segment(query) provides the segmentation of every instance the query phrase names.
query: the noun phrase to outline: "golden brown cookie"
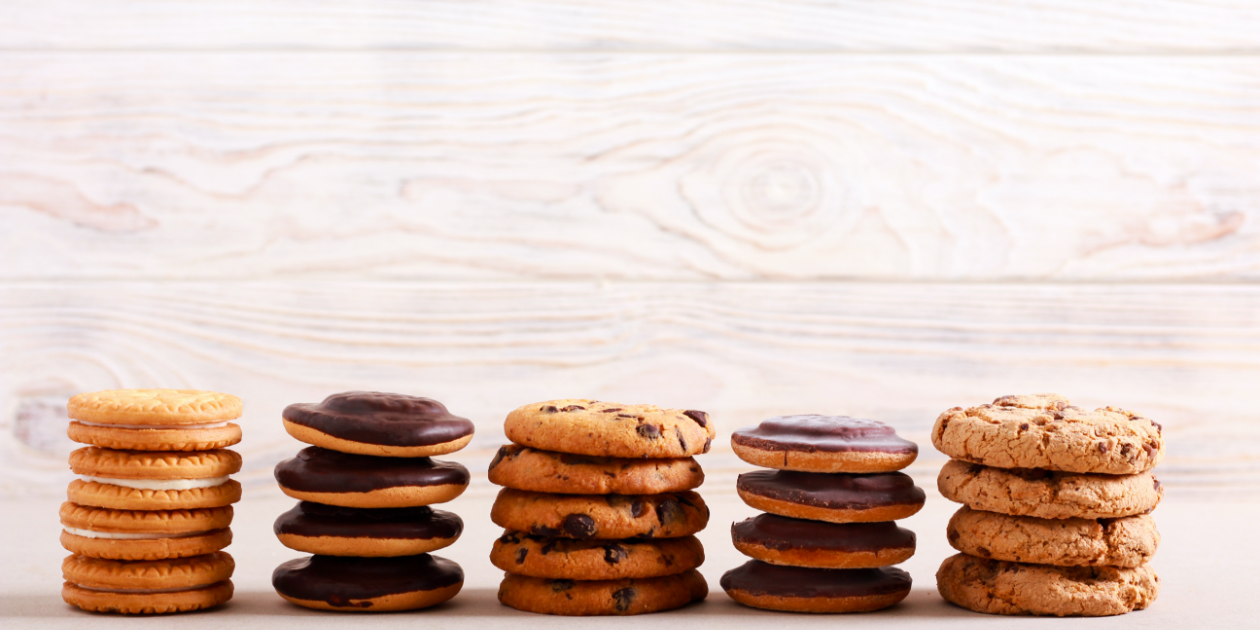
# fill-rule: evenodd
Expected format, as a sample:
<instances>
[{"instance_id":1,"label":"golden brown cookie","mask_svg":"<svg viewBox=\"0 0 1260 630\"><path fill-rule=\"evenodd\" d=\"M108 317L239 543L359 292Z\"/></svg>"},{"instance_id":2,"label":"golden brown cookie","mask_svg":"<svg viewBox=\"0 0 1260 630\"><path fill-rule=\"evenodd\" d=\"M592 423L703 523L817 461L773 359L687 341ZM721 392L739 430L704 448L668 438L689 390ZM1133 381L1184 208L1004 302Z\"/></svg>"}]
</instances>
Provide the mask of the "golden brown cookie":
<instances>
[{"instance_id":1,"label":"golden brown cookie","mask_svg":"<svg viewBox=\"0 0 1260 630\"><path fill-rule=\"evenodd\" d=\"M222 448L239 442L241 438L240 426L229 421L240 417L242 408L240 399L231 395L195 390L141 389L137 390L113 390L75 395L70 399L67 408L71 420L67 433L72 440L107 448L160 451L190 451Z\"/></svg>"},{"instance_id":2,"label":"golden brown cookie","mask_svg":"<svg viewBox=\"0 0 1260 630\"><path fill-rule=\"evenodd\" d=\"M392 557L416 555L447 547L457 540L463 529L463 521L455 514L425 507L368 509L333 506L303 501L276 519L273 530L280 542L291 549L322 555L369 557Z\"/></svg>"},{"instance_id":3,"label":"golden brown cookie","mask_svg":"<svg viewBox=\"0 0 1260 630\"><path fill-rule=\"evenodd\" d=\"M464 492L470 479L467 469L458 463L424 458L376 457L343 453L317 447L309 447L300 451L296 457L280 462L274 469L275 477L284 493L296 499L329 505L359 508L398 508L423 506L450 501Z\"/></svg>"},{"instance_id":4,"label":"golden brown cookie","mask_svg":"<svg viewBox=\"0 0 1260 630\"><path fill-rule=\"evenodd\" d=\"M239 454L227 449L196 452L163 452L125 451L91 447L74 450L69 457L69 464L72 471L79 475L101 478L110 478L140 480L166 480L199 479L222 477L239 472L243 463Z\"/></svg>"},{"instance_id":5,"label":"golden brown cookie","mask_svg":"<svg viewBox=\"0 0 1260 630\"><path fill-rule=\"evenodd\" d=\"M68 551L88 557L130 561L180 558L211 553L222 549L231 543L232 535L229 529L233 513L231 506L210 509L145 511L103 509L66 502L61 506L60 515L62 526L61 543Z\"/></svg>"},{"instance_id":6,"label":"golden brown cookie","mask_svg":"<svg viewBox=\"0 0 1260 630\"><path fill-rule=\"evenodd\" d=\"M352 391L330 395L320 403L301 403L290 405L282 412L285 430L298 440L320 447L347 453L386 457L426 457L451 453L460 450L471 441L474 431L473 422L450 413L442 403L428 398L382 392Z\"/></svg>"},{"instance_id":7,"label":"golden brown cookie","mask_svg":"<svg viewBox=\"0 0 1260 630\"><path fill-rule=\"evenodd\" d=\"M457 563L428 554L410 556L362 558L358 557L314 556L287 561L276 568L272 577L273 586L279 595L290 602L311 609L347 612L387 612L428 608L453 598L462 588L465 576Z\"/></svg>"},{"instance_id":8,"label":"golden brown cookie","mask_svg":"<svg viewBox=\"0 0 1260 630\"><path fill-rule=\"evenodd\" d=\"M538 536L583 539L670 538L692 535L707 526L709 511L701 496L692 491L651 495L560 495L529 492L507 488L501 490L492 508L491 521L507 530L522 531Z\"/></svg>"},{"instance_id":9,"label":"golden brown cookie","mask_svg":"<svg viewBox=\"0 0 1260 630\"><path fill-rule=\"evenodd\" d=\"M1164 445L1160 425L1136 413L1112 407L1090 411L1070 405L1067 399L1054 393L1022 396L1003 396L990 404L964 409L956 407L939 415L932 433L932 440L937 449L955 459L1001 468L1029 468L1081 473L1132 474L1148 471L1163 459Z\"/></svg>"},{"instance_id":10,"label":"golden brown cookie","mask_svg":"<svg viewBox=\"0 0 1260 630\"><path fill-rule=\"evenodd\" d=\"M70 468L81 477L70 484L68 495L72 502L83 505L125 510L169 510L219 507L231 504L240 499L240 485L227 476L240 470L242 458L234 451L220 450L200 452L163 452L123 451L89 447L75 450L69 458Z\"/></svg>"},{"instance_id":11,"label":"golden brown cookie","mask_svg":"<svg viewBox=\"0 0 1260 630\"><path fill-rule=\"evenodd\" d=\"M875 568L898 564L912 557L916 548L916 537L914 533L891 522L849 523L844 524L792 518L771 514L762 514L732 525L732 540L736 549L745 555L764 562L777 565L832 569Z\"/></svg>"},{"instance_id":12,"label":"golden brown cookie","mask_svg":"<svg viewBox=\"0 0 1260 630\"><path fill-rule=\"evenodd\" d=\"M496 541L490 555L491 562L497 567L512 573L539 578L585 580L611 580L656 577L675 574L697 568L704 562L704 548L694 536L645 540L582 540L533 536L519 531L508 531Z\"/></svg>"},{"instance_id":13,"label":"golden brown cookie","mask_svg":"<svg viewBox=\"0 0 1260 630\"><path fill-rule=\"evenodd\" d=\"M1110 566L1131 568L1145 564L1156 552L1160 539L1154 520L1148 514L1112 519L1045 519L1026 516L1014 516L976 510L963 506L952 517L947 527L948 540L955 549L969 555L997 560L1061 566Z\"/></svg>"},{"instance_id":14,"label":"golden brown cookie","mask_svg":"<svg viewBox=\"0 0 1260 630\"><path fill-rule=\"evenodd\" d=\"M756 560L752 560L723 574L720 585L732 599L746 606L771 610L812 613L870 612L895 605L909 594L912 584L909 573L893 567L857 569L829 569L774 565Z\"/></svg>"},{"instance_id":15,"label":"golden brown cookie","mask_svg":"<svg viewBox=\"0 0 1260 630\"><path fill-rule=\"evenodd\" d=\"M1163 494L1160 484L1149 472L1130 475L1081 474L1038 470L992 468L952 459L943 466L938 478L938 487L943 497L978 510L1021 516L1055 519L1078 518L1092 519L1121 517L1147 513L1157 506Z\"/></svg>"},{"instance_id":16,"label":"golden brown cookie","mask_svg":"<svg viewBox=\"0 0 1260 630\"><path fill-rule=\"evenodd\" d=\"M732 449L738 457L756 466L792 471L834 473L869 473L898 471L909 465L918 457L918 445L897 436L893 428L880 422L843 416L795 415L769 418L758 425L737 430L731 436Z\"/></svg>"},{"instance_id":17,"label":"golden brown cookie","mask_svg":"<svg viewBox=\"0 0 1260 630\"><path fill-rule=\"evenodd\" d=\"M521 490L562 494L653 494L691 490L703 484L704 473L694 458L648 459L609 458L544 451L512 444L500 448L489 468L489 479L492 483Z\"/></svg>"},{"instance_id":18,"label":"golden brown cookie","mask_svg":"<svg viewBox=\"0 0 1260 630\"><path fill-rule=\"evenodd\" d=\"M217 606L232 597L232 585L229 579L234 569L234 563L230 555L223 551L182 559L135 562L98 559L75 555L66 558L62 567L65 583L62 594L67 603L90 611L136 614L183 612Z\"/></svg>"},{"instance_id":19,"label":"golden brown cookie","mask_svg":"<svg viewBox=\"0 0 1260 630\"><path fill-rule=\"evenodd\" d=\"M1122 614L1147 607L1158 597L1160 579L1148 565L1132 568L1098 567L1059 567L988 560L960 554L945 559L937 573L937 589L947 601L976 612L1007 615L1104 616Z\"/></svg>"},{"instance_id":20,"label":"golden brown cookie","mask_svg":"<svg viewBox=\"0 0 1260 630\"><path fill-rule=\"evenodd\" d=\"M531 404L516 409L507 416L504 428L509 440L520 445L550 451L606 457L637 458L681 458L708 452L716 432L705 411L662 409L652 405L634 405L578 399L564 399Z\"/></svg>"},{"instance_id":21,"label":"golden brown cookie","mask_svg":"<svg viewBox=\"0 0 1260 630\"><path fill-rule=\"evenodd\" d=\"M67 496L69 501L82 505L123 510L172 510L210 508L227 506L239 501L241 497L241 486L236 480L229 480L223 484L211 487L176 490L155 490L131 488L112 484L74 480L68 485Z\"/></svg>"},{"instance_id":22,"label":"golden brown cookie","mask_svg":"<svg viewBox=\"0 0 1260 630\"><path fill-rule=\"evenodd\" d=\"M834 523L879 522L906 518L918 512L924 506L925 494L906 474L898 472L862 474L828 473L811 473L781 470L763 470L739 475L737 479L737 491L741 499L751 507L791 518L826 521Z\"/></svg>"},{"instance_id":23,"label":"golden brown cookie","mask_svg":"<svg viewBox=\"0 0 1260 630\"><path fill-rule=\"evenodd\" d=\"M654 578L588 581L537 578L508 573L500 586L498 597L502 604L520 610L537 613L572 616L631 615L673 610L707 597L708 587L702 575L693 569L682 573Z\"/></svg>"}]
</instances>

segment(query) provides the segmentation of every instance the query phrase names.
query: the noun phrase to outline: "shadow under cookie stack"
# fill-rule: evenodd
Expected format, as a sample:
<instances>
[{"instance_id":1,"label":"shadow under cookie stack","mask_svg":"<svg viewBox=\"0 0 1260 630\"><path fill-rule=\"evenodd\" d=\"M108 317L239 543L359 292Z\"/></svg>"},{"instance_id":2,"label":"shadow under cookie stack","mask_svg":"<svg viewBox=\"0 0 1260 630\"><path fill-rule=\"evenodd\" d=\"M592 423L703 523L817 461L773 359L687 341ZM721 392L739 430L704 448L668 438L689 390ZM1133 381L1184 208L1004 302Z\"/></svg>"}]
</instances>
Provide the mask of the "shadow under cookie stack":
<instances>
[{"instance_id":1,"label":"shadow under cookie stack","mask_svg":"<svg viewBox=\"0 0 1260 630\"><path fill-rule=\"evenodd\" d=\"M708 452L715 432L705 412L573 399L529 404L510 413L505 422L505 433L512 444L501 448L489 468L489 481L503 486L492 508L491 520L506 529L491 551L491 563L507 572L497 596L502 604L524 611L560 615L633 615L675 609L705 598L709 587L696 568L704 561L703 547L694 535L708 524L709 510L699 495L691 490L703 483L703 471L692 456Z\"/></svg>"},{"instance_id":2,"label":"shadow under cookie stack","mask_svg":"<svg viewBox=\"0 0 1260 630\"><path fill-rule=\"evenodd\" d=\"M78 478L68 488L68 501L61 506L62 545L73 554L63 562L63 600L88 611L139 614L187 612L217 606L232 598L233 558L221 550L231 543L232 504L241 498L241 485L228 476L241 470L242 459L237 453L223 448L240 442L242 431L233 421L241 416L242 404L236 396L193 390L148 389L140 390L112 390L75 395L68 401L69 437L76 442L92 445L72 452L68 463Z\"/></svg>"},{"instance_id":3,"label":"shadow under cookie stack","mask_svg":"<svg viewBox=\"0 0 1260 630\"><path fill-rule=\"evenodd\" d=\"M384 612L423 609L448 601L461 590L465 574L457 563L428 553L454 544L464 526L459 516L427 506L453 500L467 488L470 473L461 464L429 458L459 451L471 441L475 429L469 420L450 414L444 405L432 399L388 393L355 391L330 395L320 404L292 404L283 411L283 423L290 436L312 445L275 467L275 477L282 491L301 502L275 520L274 532L285 547L315 555L284 562L273 571L272 584L279 595L290 602L311 609L348 612Z\"/></svg>"},{"instance_id":4,"label":"shadow under cookie stack","mask_svg":"<svg viewBox=\"0 0 1260 630\"><path fill-rule=\"evenodd\" d=\"M953 459L943 467L937 482L945 498L964 504L950 520L947 531L949 543L961 553L945 559L937 574L938 590L946 600L973 611L1009 615L1100 616L1121 614L1148 607L1158 595L1160 580L1148 564L1159 543L1159 535L1149 514L1162 498L1162 489L1150 470L1163 458L1164 444L1159 424L1134 413L1112 407L1087 411L1054 394L1003 397L983 406L949 409L938 418L932 433L934 446Z\"/></svg>"},{"instance_id":5,"label":"shadow under cookie stack","mask_svg":"<svg viewBox=\"0 0 1260 630\"><path fill-rule=\"evenodd\" d=\"M768 512L732 525L732 539L737 550L754 559L722 575L721 586L733 600L745 605L770 610L816 613L868 612L894 606L909 594L912 582L908 573L892 566L908 559L915 553L916 535L892 522L912 516L922 508L926 493L900 471L917 459L918 446L897 436L892 428L879 422L839 416L802 415L773 418L731 434L734 453L749 464L775 469L741 474L736 484L739 495L749 506Z\"/></svg>"}]
</instances>

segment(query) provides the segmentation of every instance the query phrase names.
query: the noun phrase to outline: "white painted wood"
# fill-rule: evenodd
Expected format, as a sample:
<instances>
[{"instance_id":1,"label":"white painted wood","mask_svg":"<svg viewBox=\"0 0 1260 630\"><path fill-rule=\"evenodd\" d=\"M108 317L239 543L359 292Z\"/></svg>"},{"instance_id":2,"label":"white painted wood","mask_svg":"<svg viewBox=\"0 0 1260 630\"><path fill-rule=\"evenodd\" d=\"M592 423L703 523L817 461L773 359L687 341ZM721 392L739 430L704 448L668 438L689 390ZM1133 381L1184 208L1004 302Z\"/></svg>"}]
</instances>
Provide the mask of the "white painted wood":
<instances>
[{"instance_id":1,"label":"white painted wood","mask_svg":"<svg viewBox=\"0 0 1260 630\"><path fill-rule=\"evenodd\" d=\"M0 460L0 495L60 493L67 478L64 400L76 392L121 387L194 387L235 393L246 402L243 480L254 486L269 485L271 465L297 450L278 420L283 406L350 389L375 389L431 396L475 421L479 431L465 461L483 461L502 440L501 418L518 405L552 398L580 396L701 409L711 412L720 435L705 462L716 481L739 467L726 446L730 431L776 414L843 413L886 420L924 448L912 472L930 475L944 460L928 445L928 431L938 412L955 405L979 404L1009 393L1056 391L1087 407L1114 405L1135 409L1163 423L1170 448L1160 478L1181 493L1209 487L1254 487L1260 476L1260 286L1118 285L991 285L751 283L270 283L0 282Z\"/></svg>"},{"instance_id":2,"label":"white painted wood","mask_svg":"<svg viewBox=\"0 0 1260 630\"><path fill-rule=\"evenodd\" d=\"M286 0L183 1L143 0L8 0L0 17L0 46L11 48L163 48L364 48L577 49L781 50L967 52L986 51L1231 52L1260 50L1260 5L1242 0L1056 0L1048 3L1019 0L906 0L772 1L764 0L641 2L630 0L502 0L471 2L464 0L343 0L338 2Z\"/></svg>"},{"instance_id":3,"label":"white painted wood","mask_svg":"<svg viewBox=\"0 0 1260 630\"><path fill-rule=\"evenodd\" d=\"M1250 58L741 55L234 52L226 53L4 53L0 61L0 278L474 278L1064 280L1256 280L1260 274L1260 67Z\"/></svg>"}]
</instances>

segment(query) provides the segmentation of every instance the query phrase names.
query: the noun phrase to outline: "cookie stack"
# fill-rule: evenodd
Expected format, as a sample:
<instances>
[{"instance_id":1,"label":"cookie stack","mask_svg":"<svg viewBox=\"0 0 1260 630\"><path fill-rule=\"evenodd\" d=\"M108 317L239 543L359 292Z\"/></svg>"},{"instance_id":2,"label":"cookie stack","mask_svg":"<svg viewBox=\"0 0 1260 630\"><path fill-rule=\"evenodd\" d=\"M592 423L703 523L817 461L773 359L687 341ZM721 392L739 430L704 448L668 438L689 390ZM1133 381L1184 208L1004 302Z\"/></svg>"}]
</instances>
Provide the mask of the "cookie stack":
<instances>
[{"instance_id":1,"label":"cookie stack","mask_svg":"<svg viewBox=\"0 0 1260 630\"><path fill-rule=\"evenodd\" d=\"M938 590L946 600L973 611L1008 615L1105 616L1146 608L1158 595L1159 579L1147 563L1156 551L1160 537L1149 514L1162 498L1162 488L1150 471L1163 457L1164 445L1159 424L1135 413L1112 407L1087 411L1054 394L1001 397L993 403L967 409L955 407L940 415L932 432L934 446L953 459L944 466L937 481L944 497L965 505L952 517L947 529L949 543L961 553L944 560L937 574Z\"/></svg>"},{"instance_id":2,"label":"cookie stack","mask_svg":"<svg viewBox=\"0 0 1260 630\"><path fill-rule=\"evenodd\" d=\"M820 613L865 612L890 607L908 596L912 580L905 571L892 567L915 554L916 535L892 522L920 511L926 496L910 477L898 471L916 460L918 446L897 436L891 427L874 421L838 416L799 415L773 418L732 434L732 449L743 461L776 470L740 474L736 490L747 505L769 512L732 525L732 539L738 551L754 559L722 575L721 586L736 602L752 607L783 611Z\"/></svg>"},{"instance_id":3,"label":"cookie stack","mask_svg":"<svg viewBox=\"0 0 1260 630\"><path fill-rule=\"evenodd\" d=\"M242 468L239 454L222 448L240 442L241 428L230 421L240 417L243 403L233 395L193 390L148 389L104 391L77 395L68 400L69 438L92 446L71 452L69 465L78 478L68 488L68 501L61 506L62 545L74 554L63 561L63 600L88 611L140 614L184 612L217 606L232 598L233 558L221 550L231 543L232 504L241 498L241 485L228 477Z\"/></svg>"},{"instance_id":4,"label":"cookie stack","mask_svg":"<svg viewBox=\"0 0 1260 630\"><path fill-rule=\"evenodd\" d=\"M696 569L705 559L702 545L694 535L707 525L709 512L701 497L692 490L703 483L703 471L692 456L708 452L715 432L706 412L570 399L526 405L507 415L505 432L512 444L501 448L489 467L489 481L503 486L490 513L493 522L507 530L492 548L491 562L507 572L498 592L499 602L522 611L561 615L631 615L675 609L707 597L708 586Z\"/></svg>"},{"instance_id":5,"label":"cookie stack","mask_svg":"<svg viewBox=\"0 0 1260 630\"><path fill-rule=\"evenodd\" d=\"M469 420L450 414L444 405L432 399L388 393L355 391L331 395L319 404L293 404L283 411L283 423L290 436L312 445L275 467L275 476L283 492L301 502L275 520L274 532L285 547L315 555L284 562L274 571L271 582L279 595L292 603L312 609L360 612L384 612L428 608L452 598L461 590L465 576L457 563L427 553L450 545L459 537L464 525L457 515L427 507L455 499L468 487L469 471L458 463L429 459L463 449L471 440L475 428Z\"/></svg>"}]
</instances>

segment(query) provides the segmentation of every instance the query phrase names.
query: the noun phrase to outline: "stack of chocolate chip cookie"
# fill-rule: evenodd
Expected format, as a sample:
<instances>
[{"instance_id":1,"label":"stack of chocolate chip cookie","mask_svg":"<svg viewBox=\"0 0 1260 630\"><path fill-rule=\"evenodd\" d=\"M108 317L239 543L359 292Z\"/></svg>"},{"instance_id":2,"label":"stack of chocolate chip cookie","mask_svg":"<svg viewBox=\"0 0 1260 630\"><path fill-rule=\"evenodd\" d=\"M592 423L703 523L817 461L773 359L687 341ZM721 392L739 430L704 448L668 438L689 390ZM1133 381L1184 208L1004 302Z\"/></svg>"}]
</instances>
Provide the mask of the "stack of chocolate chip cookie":
<instances>
[{"instance_id":1,"label":"stack of chocolate chip cookie","mask_svg":"<svg viewBox=\"0 0 1260 630\"><path fill-rule=\"evenodd\" d=\"M703 577L695 570L704 560L703 547L694 535L708 524L709 511L700 496L691 490L702 484L705 475L692 455L708 452L715 431L705 412L570 399L526 405L508 414L504 431L513 444L502 447L489 467L489 481L504 486L493 506L491 519L507 530L492 548L491 562L507 572L497 596L502 604L525 611L561 615L629 615L674 609L704 598L709 590Z\"/></svg>"},{"instance_id":2,"label":"stack of chocolate chip cookie","mask_svg":"<svg viewBox=\"0 0 1260 630\"><path fill-rule=\"evenodd\" d=\"M80 477L68 486L68 500L61 507L62 545L74 554L63 561L63 600L89 611L141 614L184 612L216 606L232 598L233 558L221 550L231 543L232 504L241 498L241 485L228 477L241 469L241 456L223 448L240 442L241 428L231 421L240 417L243 403L233 395L193 390L148 389L104 391L77 395L68 400L69 438L92 446L74 451L69 457L70 469Z\"/></svg>"},{"instance_id":3,"label":"stack of chocolate chip cookie","mask_svg":"<svg viewBox=\"0 0 1260 630\"><path fill-rule=\"evenodd\" d=\"M769 513L732 525L732 537L737 550L754 559L722 575L721 586L737 602L762 609L819 613L864 612L890 607L908 596L912 580L905 571L891 566L909 559L915 552L916 535L892 522L920 511L926 496L910 477L898 471L917 459L918 446L897 436L891 427L874 421L838 416L803 415L773 418L732 434L732 448L743 461L777 470L746 473L738 476L737 491L746 504Z\"/></svg>"},{"instance_id":4,"label":"stack of chocolate chip cookie","mask_svg":"<svg viewBox=\"0 0 1260 630\"><path fill-rule=\"evenodd\" d=\"M943 496L964 505L948 524L948 541L960 553L945 560L937 573L938 589L946 600L974 611L1009 615L1105 616L1146 608L1158 595L1159 579L1148 564L1160 540L1150 515L1162 497L1160 485L1150 471L1163 457L1164 447L1160 425L1138 414L1111 407L1089 411L1070 405L1068 399L1052 394L1001 397L993 403L967 409L956 407L940 415L933 430L933 445L951 457L937 480Z\"/></svg>"},{"instance_id":5,"label":"stack of chocolate chip cookie","mask_svg":"<svg viewBox=\"0 0 1260 630\"><path fill-rule=\"evenodd\" d=\"M427 506L452 500L465 491L470 473L461 464L429 458L461 450L470 442L475 428L469 420L450 414L444 405L432 399L388 393L355 391L330 395L320 404L292 404L283 411L284 427L294 438L313 445L275 466L275 476L283 492L301 502L275 520L274 532L284 546L314 555L283 563L273 572L272 583L280 597L311 609L359 612L384 612L427 608L451 599L461 590L465 576L457 563L427 553L451 545L459 536L464 525L457 515Z\"/></svg>"}]
</instances>

